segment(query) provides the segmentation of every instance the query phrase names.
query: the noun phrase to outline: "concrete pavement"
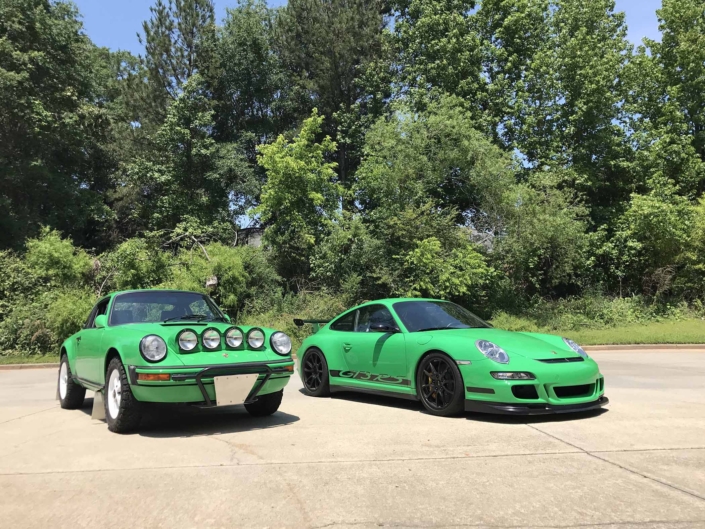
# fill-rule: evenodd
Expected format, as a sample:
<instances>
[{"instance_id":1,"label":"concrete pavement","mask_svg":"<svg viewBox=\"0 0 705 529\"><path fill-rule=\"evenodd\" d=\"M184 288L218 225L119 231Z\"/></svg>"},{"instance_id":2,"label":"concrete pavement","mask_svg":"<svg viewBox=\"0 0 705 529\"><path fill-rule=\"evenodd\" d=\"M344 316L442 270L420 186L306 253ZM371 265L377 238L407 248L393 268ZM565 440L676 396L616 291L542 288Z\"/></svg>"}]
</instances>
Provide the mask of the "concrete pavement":
<instances>
[{"instance_id":1,"label":"concrete pavement","mask_svg":"<svg viewBox=\"0 0 705 529\"><path fill-rule=\"evenodd\" d=\"M298 378L292 379L279 412L267 419L252 419L241 409L211 411L154 409L138 434L123 436L110 433L104 423L90 420L90 398L82 411L62 411L54 399L56 373L52 370L0 371L0 527L478 527L705 528L705 352L592 352L605 374L609 411L585 415L527 419L471 415L449 420L424 414L416 402L350 394L319 400L302 395Z\"/></svg>"}]
</instances>

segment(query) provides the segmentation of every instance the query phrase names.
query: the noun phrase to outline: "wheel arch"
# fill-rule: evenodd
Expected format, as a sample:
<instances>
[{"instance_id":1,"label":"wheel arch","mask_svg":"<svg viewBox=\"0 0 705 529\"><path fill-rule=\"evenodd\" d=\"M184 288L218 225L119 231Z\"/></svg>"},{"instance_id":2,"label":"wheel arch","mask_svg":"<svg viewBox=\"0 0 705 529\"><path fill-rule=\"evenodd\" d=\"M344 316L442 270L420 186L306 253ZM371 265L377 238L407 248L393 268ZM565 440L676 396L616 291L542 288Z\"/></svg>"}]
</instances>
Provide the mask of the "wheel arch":
<instances>
[{"instance_id":1,"label":"wheel arch","mask_svg":"<svg viewBox=\"0 0 705 529\"><path fill-rule=\"evenodd\" d=\"M66 341L61 345L60 349L59 362L66 355L71 372L75 375L76 371L76 363L75 352L71 346L71 344Z\"/></svg>"},{"instance_id":2,"label":"wheel arch","mask_svg":"<svg viewBox=\"0 0 705 529\"><path fill-rule=\"evenodd\" d=\"M455 364L456 360L452 356L446 352L440 349L430 349L422 354L417 361L414 367L412 374L411 385L412 389L416 390L416 384L418 371L421 364L424 359L434 353L443 355L447 357L451 362ZM461 377L462 379L462 372Z\"/></svg>"},{"instance_id":3,"label":"wheel arch","mask_svg":"<svg viewBox=\"0 0 705 529\"><path fill-rule=\"evenodd\" d=\"M115 358L119 358L121 362L124 366L124 363L122 357L117 348L113 346L109 348L105 355L104 364L102 372L103 374L103 379L106 376L107 368L111 361ZM103 383L108 382L105 380L103 380Z\"/></svg>"}]
</instances>

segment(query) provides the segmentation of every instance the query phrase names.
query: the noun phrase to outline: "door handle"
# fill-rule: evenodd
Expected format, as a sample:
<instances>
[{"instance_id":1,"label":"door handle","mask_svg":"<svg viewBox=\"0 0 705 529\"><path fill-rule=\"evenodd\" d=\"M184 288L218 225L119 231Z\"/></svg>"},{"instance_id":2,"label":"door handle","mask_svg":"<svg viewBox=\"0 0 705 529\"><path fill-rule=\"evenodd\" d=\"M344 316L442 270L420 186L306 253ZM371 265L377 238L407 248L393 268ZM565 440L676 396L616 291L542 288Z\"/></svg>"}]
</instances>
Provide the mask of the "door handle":
<instances>
[{"instance_id":1,"label":"door handle","mask_svg":"<svg viewBox=\"0 0 705 529\"><path fill-rule=\"evenodd\" d=\"M76 340L77 343L81 343L80 342L82 338L81 337L77 337Z\"/></svg>"},{"instance_id":2,"label":"door handle","mask_svg":"<svg viewBox=\"0 0 705 529\"><path fill-rule=\"evenodd\" d=\"M344 345L343 343L343 348L347 353L352 348L352 344L346 343Z\"/></svg>"}]
</instances>

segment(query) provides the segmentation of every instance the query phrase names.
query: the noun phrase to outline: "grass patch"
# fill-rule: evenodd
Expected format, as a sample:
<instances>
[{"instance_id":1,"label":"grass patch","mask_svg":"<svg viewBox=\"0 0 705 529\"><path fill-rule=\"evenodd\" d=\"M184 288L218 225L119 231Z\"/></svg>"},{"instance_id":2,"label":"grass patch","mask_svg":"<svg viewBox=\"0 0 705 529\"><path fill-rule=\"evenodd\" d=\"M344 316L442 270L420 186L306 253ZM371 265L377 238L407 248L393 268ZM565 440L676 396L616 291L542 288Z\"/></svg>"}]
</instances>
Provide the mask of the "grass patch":
<instances>
[{"instance_id":1,"label":"grass patch","mask_svg":"<svg viewBox=\"0 0 705 529\"><path fill-rule=\"evenodd\" d=\"M688 320L631 325L599 329L593 329L557 331L544 331L567 337L582 345L593 345L646 344L698 344L705 343L705 321L698 319L690 319Z\"/></svg>"},{"instance_id":2,"label":"grass patch","mask_svg":"<svg viewBox=\"0 0 705 529\"><path fill-rule=\"evenodd\" d=\"M30 364L53 363L59 363L59 357L52 355L43 356L31 355L14 355L12 356L0 356L0 365L15 364Z\"/></svg>"}]
</instances>

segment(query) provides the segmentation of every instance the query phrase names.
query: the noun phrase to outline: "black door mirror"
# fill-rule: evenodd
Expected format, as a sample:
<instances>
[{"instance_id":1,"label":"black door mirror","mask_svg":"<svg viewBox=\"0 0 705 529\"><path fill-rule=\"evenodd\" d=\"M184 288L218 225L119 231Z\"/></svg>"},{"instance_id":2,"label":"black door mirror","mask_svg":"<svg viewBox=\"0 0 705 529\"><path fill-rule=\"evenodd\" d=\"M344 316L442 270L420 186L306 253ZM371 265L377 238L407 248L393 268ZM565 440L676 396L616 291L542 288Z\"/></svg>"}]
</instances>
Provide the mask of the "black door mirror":
<instances>
[{"instance_id":1,"label":"black door mirror","mask_svg":"<svg viewBox=\"0 0 705 529\"><path fill-rule=\"evenodd\" d=\"M394 325L394 326L379 322L371 323L370 322L369 329L370 332L379 332L386 333L395 332L399 332L398 326Z\"/></svg>"}]
</instances>

